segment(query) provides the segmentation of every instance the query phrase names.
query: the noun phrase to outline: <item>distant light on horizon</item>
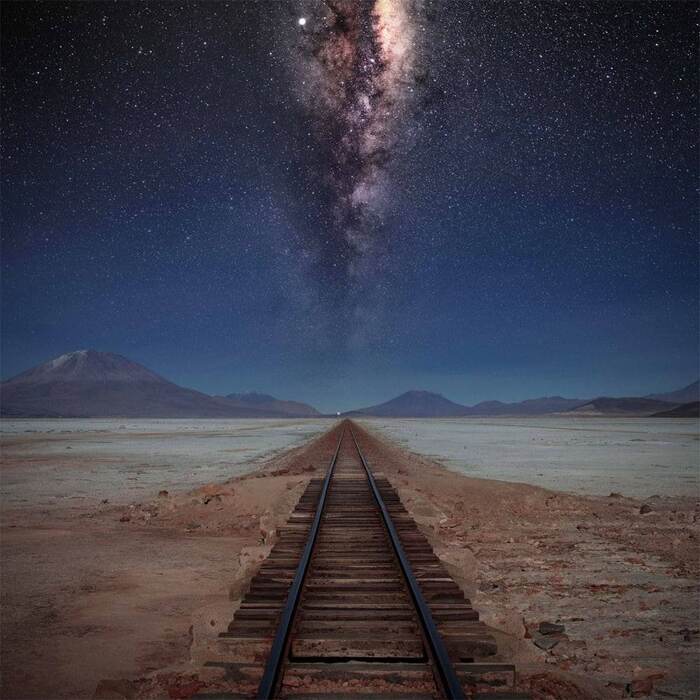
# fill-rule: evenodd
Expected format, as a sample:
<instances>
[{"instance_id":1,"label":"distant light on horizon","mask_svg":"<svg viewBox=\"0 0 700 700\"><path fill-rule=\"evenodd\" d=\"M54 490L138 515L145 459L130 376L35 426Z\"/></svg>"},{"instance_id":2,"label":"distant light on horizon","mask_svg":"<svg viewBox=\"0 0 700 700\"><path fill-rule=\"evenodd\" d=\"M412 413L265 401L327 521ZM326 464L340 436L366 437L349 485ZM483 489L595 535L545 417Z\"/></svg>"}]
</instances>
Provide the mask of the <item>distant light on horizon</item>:
<instances>
[{"instance_id":1,"label":"distant light on horizon","mask_svg":"<svg viewBox=\"0 0 700 700\"><path fill-rule=\"evenodd\" d=\"M298 20L298 24L303 27L304 26L306 25L307 21L305 17L300 17Z\"/></svg>"}]
</instances>

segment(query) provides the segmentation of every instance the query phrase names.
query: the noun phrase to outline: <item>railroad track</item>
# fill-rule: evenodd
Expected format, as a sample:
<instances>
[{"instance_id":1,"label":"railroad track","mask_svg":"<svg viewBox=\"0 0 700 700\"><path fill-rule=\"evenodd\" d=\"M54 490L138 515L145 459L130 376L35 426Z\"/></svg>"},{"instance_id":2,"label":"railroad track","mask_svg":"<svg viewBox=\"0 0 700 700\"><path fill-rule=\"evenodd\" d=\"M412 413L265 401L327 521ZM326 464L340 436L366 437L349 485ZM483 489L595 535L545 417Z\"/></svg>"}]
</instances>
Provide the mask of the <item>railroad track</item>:
<instances>
[{"instance_id":1,"label":"railroad track","mask_svg":"<svg viewBox=\"0 0 700 700\"><path fill-rule=\"evenodd\" d=\"M399 496L385 477L374 475L362 452L349 420L339 427L339 440L324 479L312 479L270 553L253 580L228 629L220 635L215 658L206 664L221 673L217 693L200 693L199 698L289 698L295 700L360 697L411 700L422 698L487 698L491 700L514 700L530 697L514 692L515 666L485 661L497 652L496 643L402 505Z\"/></svg>"}]
</instances>

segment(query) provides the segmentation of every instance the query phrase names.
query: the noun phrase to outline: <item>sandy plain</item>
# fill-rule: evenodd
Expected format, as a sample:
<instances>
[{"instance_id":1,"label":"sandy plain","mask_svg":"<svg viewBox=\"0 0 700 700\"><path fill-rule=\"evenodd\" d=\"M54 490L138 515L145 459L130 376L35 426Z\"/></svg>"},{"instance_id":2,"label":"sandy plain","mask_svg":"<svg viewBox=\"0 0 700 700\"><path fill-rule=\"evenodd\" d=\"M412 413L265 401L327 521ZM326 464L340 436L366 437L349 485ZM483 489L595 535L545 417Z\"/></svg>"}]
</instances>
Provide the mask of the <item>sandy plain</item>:
<instances>
[{"instance_id":1,"label":"sandy plain","mask_svg":"<svg viewBox=\"0 0 700 700\"><path fill-rule=\"evenodd\" d=\"M3 433L2 586L2 698L90 698L187 697L210 681L201 667L208 649L228 623L247 582L311 476L323 472L334 446L334 435L322 433L331 423L320 421L274 426L288 437L267 443L259 426L260 450L238 460L240 443L233 434L206 439L207 426L198 426L196 436L179 443L171 427L161 431L134 426L132 436L114 440L112 432L96 434L94 429L48 434L11 431ZM363 442L372 465L391 479L405 503L486 622L496 630L503 658L515 658L521 670L521 683L538 698L697 697L700 612L698 556L700 505L696 494L636 498L622 488L616 496L573 495L524 484L472 478L445 469L441 464L378 437L387 431L369 421ZM536 647L539 622L562 622L567 630L552 649ZM90 485L79 500L71 498L83 468L90 473ZM208 457L192 458L191 441L218 446ZM150 476L136 488L126 477L134 466ZM185 469L197 475L195 482L169 478ZM63 473L58 493L46 484Z\"/></svg>"}]
</instances>

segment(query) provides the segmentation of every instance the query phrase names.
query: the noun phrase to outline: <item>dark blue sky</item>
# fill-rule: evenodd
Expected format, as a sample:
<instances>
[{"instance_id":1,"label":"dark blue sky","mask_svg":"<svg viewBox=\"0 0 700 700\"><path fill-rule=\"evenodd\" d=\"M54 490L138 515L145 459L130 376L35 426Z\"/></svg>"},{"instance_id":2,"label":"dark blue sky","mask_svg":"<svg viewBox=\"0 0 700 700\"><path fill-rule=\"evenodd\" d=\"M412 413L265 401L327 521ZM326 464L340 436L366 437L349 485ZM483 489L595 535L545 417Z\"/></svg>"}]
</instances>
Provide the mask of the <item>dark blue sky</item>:
<instances>
[{"instance_id":1,"label":"dark blue sky","mask_svg":"<svg viewBox=\"0 0 700 700\"><path fill-rule=\"evenodd\" d=\"M2 370L4 378L67 351L88 347L122 353L179 383L213 393L258 390L336 410L374 403L413 387L435 390L465 404L487 399L512 400L553 393L582 397L646 393L683 386L698 376L697 48L698 8L695 3L421 3L404 0L383 16L372 2L338 3L335 16L322 2L256 3L3 3Z\"/></svg>"}]
</instances>

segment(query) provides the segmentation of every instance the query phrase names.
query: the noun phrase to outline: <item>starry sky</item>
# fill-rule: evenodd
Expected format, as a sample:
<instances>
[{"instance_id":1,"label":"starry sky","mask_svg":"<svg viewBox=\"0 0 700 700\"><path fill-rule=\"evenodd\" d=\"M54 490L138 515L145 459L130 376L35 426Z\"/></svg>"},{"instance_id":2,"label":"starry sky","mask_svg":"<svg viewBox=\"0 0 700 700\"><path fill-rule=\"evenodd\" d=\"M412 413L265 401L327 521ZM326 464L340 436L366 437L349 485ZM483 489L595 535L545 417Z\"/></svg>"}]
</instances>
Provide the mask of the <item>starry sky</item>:
<instances>
[{"instance_id":1,"label":"starry sky","mask_svg":"<svg viewBox=\"0 0 700 700\"><path fill-rule=\"evenodd\" d=\"M2 378L68 351L89 347L123 354L181 384L211 393L256 390L309 402L328 412L376 403L413 388L433 390L466 404L486 399L517 400L540 395L632 395L680 387L698 377L697 4L677 2L517 2L389 0L257 2L2 2Z\"/></svg>"}]
</instances>

